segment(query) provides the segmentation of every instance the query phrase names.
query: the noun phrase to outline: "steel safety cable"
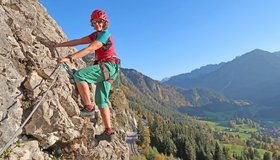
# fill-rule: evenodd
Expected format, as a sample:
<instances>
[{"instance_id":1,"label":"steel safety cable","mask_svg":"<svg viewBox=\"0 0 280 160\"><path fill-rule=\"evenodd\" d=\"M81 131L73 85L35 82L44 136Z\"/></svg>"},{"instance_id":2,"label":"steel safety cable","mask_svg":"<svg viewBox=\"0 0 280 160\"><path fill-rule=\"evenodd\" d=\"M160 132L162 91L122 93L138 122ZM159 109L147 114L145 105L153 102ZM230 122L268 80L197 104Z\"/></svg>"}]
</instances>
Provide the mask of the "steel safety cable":
<instances>
[{"instance_id":1,"label":"steel safety cable","mask_svg":"<svg viewBox=\"0 0 280 160\"><path fill-rule=\"evenodd\" d=\"M1 147L0 155L2 155L5 150L12 144L14 140L17 136L19 134L18 132L23 129L23 128L32 116L46 96L48 92L53 86L57 80L57 79L59 75L59 71L61 67L61 65L60 65L56 67L55 70L56 74L55 72L54 76L55 74L54 78L52 82L41 98L40 100L29 115L23 123L16 131L10 139L5 145L2 149Z\"/></svg>"}]
</instances>

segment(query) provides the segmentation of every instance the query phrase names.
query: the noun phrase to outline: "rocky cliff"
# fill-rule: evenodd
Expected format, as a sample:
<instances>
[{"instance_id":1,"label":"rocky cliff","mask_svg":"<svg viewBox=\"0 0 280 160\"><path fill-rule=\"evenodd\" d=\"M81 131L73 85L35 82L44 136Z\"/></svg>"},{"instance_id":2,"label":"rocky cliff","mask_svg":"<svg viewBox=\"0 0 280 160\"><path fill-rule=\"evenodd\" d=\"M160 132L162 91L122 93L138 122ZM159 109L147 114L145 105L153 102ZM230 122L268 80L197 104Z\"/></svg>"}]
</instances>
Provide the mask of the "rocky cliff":
<instances>
[{"instance_id":1,"label":"rocky cliff","mask_svg":"<svg viewBox=\"0 0 280 160\"><path fill-rule=\"evenodd\" d=\"M102 142L99 146L93 148L91 142L95 133L99 133L103 130L101 122L94 128L91 122L87 119L79 117L79 109L81 102L74 85L70 83L68 74L64 70L57 66L55 59L58 55L66 55L75 51L73 48L59 48L57 52L49 49L46 42L50 41L55 41L59 42L67 40L67 37L59 26L48 14L45 8L36 0L0 0L0 26L1 30L0 35L0 83L1 87L0 94L0 148L2 148L21 125L42 98L42 102L29 121L17 135L13 145L2 154L2 158L17 159L51 159L55 156L65 159L128 159L128 145L124 142L125 132L131 128L129 124L132 120L132 114L129 110L125 96L121 90L113 92L112 108L114 128L117 128L117 136L113 143ZM86 65L82 61L78 61L68 65L72 68L80 68ZM47 92L47 90L54 81L54 86ZM122 122L116 120L116 117L122 117ZM57 72L58 78L55 77Z\"/></svg>"}]
</instances>

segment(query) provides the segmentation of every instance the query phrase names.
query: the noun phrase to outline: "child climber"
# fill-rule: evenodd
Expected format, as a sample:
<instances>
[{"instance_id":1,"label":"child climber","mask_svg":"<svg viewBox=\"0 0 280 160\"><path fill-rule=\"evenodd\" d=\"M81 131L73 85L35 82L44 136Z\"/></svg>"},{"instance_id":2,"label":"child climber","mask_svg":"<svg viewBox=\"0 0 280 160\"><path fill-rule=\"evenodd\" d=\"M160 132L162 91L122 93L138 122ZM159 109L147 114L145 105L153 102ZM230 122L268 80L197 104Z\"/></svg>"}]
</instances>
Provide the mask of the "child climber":
<instances>
[{"instance_id":1,"label":"child climber","mask_svg":"<svg viewBox=\"0 0 280 160\"><path fill-rule=\"evenodd\" d=\"M92 26L97 30L89 35L82 38L61 43L51 42L51 47L65 47L74 46L82 44L89 44L89 46L73 54L66 57L60 57L57 59L58 63L62 63L84 57L88 54L95 51L96 61L94 65L83 68L75 72L74 76L75 82L84 104L84 108L82 108L80 112L80 116L93 116L94 107L91 102L90 97L90 91L88 83L94 83L96 86L95 99L95 103L99 108L105 129L103 133L94 137L98 140L104 140L111 141L112 137L114 133L112 129L110 116L109 103L109 94L111 86L112 81L116 79L118 73L118 69L119 59L118 59L114 48L114 44L112 36L107 29L109 23L106 14L103 10L97 9L92 12L90 21Z\"/></svg>"}]
</instances>

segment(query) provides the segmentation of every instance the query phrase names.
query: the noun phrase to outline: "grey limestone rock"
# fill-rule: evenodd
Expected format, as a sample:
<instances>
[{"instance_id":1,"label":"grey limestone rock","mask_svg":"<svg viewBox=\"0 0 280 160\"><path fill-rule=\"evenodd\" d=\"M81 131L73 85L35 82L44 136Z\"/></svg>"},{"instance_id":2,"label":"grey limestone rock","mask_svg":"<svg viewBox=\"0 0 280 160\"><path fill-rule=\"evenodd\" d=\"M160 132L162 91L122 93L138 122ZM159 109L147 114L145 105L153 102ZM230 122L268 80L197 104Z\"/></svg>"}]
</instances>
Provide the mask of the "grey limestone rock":
<instances>
[{"instance_id":1,"label":"grey limestone rock","mask_svg":"<svg viewBox=\"0 0 280 160\"><path fill-rule=\"evenodd\" d=\"M54 50L49 49L47 45L47 41L66 41L67 37L59 26L48 14L45 8L36 0L0 0L0 7L0 84L1 88L0 93L0 149L4 146L30 113L35 105L40 99L52 82L56 81L54 87L46 93L46 96L27 124L19 133L17 140L24 135L28 136L23 142L23 146L11 145L12 150L9 159L40 159L52 159L51 151L58 151L66 159L128 159L129 154L127 145L119 135L113 143L102 142L97 148L92 148L90 141L91 141L96 131L92 124L89 120L79 117L79 111L80 99L77 95L77 91L74 85L70 83L68 75L63 69L60 69L58 79L54 79L53 71L58 67L54 58L58 56ZM57 48L58 52L61 56L77 51L73 48ZM84 62L78 60L73 64L68 64L73 68L81 68L85 66ZM98 128L102 131L102 126ZM51 152L42 151L44 149Z\"/></svg>"}]
</instances>

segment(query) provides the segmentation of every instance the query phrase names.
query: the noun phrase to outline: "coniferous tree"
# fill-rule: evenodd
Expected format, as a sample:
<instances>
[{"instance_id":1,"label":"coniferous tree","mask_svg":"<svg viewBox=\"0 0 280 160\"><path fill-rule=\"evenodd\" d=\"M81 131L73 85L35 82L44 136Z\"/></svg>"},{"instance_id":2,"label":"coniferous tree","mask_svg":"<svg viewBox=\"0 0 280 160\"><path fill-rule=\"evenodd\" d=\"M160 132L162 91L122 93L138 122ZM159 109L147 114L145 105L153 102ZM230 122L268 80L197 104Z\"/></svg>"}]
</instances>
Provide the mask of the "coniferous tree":
<instances>
[{"instance_id":1,"label":"coniferous tree","mask_svg":"<svg viewBox=\"0 0 280 160\"><path fill-rule=\"evenodd\" d=\"M164 149L165 147L164 153L168 155L170 155L176 153L176 148L174 142L169 138L171 137L165 137L163 144L164 142Z\"/></svg>"},{"instance_id":2,"label":"coniferous tree","mask_svg":"<svg viewBox=\"0 0 280 160\"><path fill-rule=\"evenodd\" d=\"M214 160L224 160L225 159L222 148L221 148L219 143L217 142L216 141L215 147Z\"/></svg>"},{"instance_id":3,"label":"coniferous tree","mask_svg":"<svg viewBox=\"0 0 280 160\"><path fill-rule=\"evenodd\" d=\"M262 159L259 152L257 150L250 147L251 148L245 148L244 153L244 155L249 159L253 159L251 160L258 159Z\"/></svg>"},{"instance_id":4,"label":"coniferous tree","mask_svg":"<svg viewBox=\"0 0 280 160\"><path fill-rule=\"evenodd\" d=\"M186 148L185 153L186 157L181 157L185 160L196 160L196 156L195 147L192 143L188 143L188 141L185 141L185 150Z\"/></svg>"},{"instance_id":5,"label":"coniferous tree","mask_svg":"<svg viewBox=\"0 0 280 160\"><path fill-rule=\"evenodd\" d=\"M165 160L165 156L162 154L157 154L154 160Z\"/></svg>"},{"instance_id":6,"label":"coniferous tree","mask_svg":"<svg viewBox=\"0 0 280 160\"><path fill-rule=\"evenodd\" d=\"M144 127L144 141L142 147L142 148L144 155L147 155L149 150L150 142L150 132L148 127Z\"/></svg>"},{"instance_id":7,"label":"coniferous tree","mask_svg":"<svg viewBox=\"0 0 280 160\"><path fill-rule=\"evenodd\" d=\"M144 126L141 120L141 118L138 122L138 129L137 127L138 131L137 129L138 135L138 139L137 144L140 146L142 146L144 142L145 135L144 130Z\"/></svg>"},{"instance_id":8,"label":"coniferous tree","mask_svg":"<svg viewBox=\"0 0 280 160\"><path fill-rule=\"evenodd\" d=\"M255 157L253 158L258 159L262 159L261 155L257 149L254 149Z\"/></svg>"},{"instance_id":9,"label":"coniferous tree","mask_svg":"<svg viewBox=\"0 0 280 160\"><path fill-rule=\"evenodd\" d=\"M223 153L225 157L226 160L233 160L233 158L234 160L233 155L229 148L223 147Z\"/></svg>"},{"instance_id":10,"label":"coniferous tree","mask_svg":"<svg viewBox=\"0 0 280 160\"><path fill-rule=\"evenodd\" d=\"M147 156L146 155L147 160L154 160L156 156L158 153L157 149L154 147L149 147L149 152Z\"/></svg>"},{"instance_id":11,"label":"coniferous tree","mask_svg":"<svg viewBox=\"0 0 280 160\"><path fill-rule=\"evenodd\" d=\"M263 160L272 160L272 154L269 152L265 152Z\"/></svg>"}]
</instances>

